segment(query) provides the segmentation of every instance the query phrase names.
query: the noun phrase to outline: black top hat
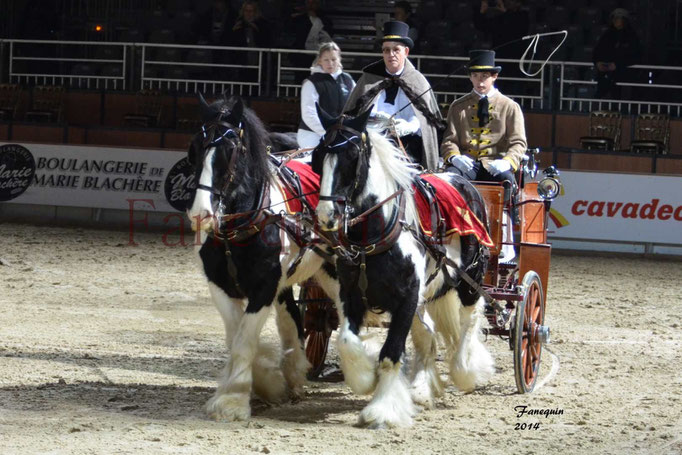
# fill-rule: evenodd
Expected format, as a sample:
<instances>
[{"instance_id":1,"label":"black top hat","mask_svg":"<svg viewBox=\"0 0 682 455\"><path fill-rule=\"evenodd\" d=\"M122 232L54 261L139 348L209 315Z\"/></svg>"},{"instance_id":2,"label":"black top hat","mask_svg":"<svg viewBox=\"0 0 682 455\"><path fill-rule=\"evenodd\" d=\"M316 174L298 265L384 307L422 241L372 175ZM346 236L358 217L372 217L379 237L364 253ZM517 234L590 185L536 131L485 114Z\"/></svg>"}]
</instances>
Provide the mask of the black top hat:
<instances>
[{"instance_id":1,"label":"black top hat","mask_svg":"<svg viewBox=\"0 0 682 455\"><path fill-rule=\"evenodd\" d=\"M495 51L489 50L471 50L469 53L469 62L467 68L469 72L488 72L499 73L501 70L501 66L495 66Z\"/></svg>"},{"instance_id":2,"label":"black top hat","mask_svg":"<svg viewBox=\"0 0 682 455\"><path fill-rule=\"evenodd\" d=\"M382 43L388 41L394 41L399 42L410 48L414 47L414 43L408 35L409 29L409 25L403 22L397 21L387 21L384 25L384 35L382 39Z\"/></svg>"}]
</instances>

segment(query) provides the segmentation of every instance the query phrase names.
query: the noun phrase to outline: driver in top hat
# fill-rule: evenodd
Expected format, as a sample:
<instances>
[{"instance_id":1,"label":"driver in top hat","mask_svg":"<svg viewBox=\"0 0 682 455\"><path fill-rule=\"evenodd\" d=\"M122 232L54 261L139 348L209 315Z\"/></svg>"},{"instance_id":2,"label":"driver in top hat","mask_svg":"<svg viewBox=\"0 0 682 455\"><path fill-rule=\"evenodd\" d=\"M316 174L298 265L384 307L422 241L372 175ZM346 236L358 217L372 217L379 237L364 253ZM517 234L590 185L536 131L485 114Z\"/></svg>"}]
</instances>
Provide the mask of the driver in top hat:
<instances>
[{"instance_id":1,"label":"driver in top hat","mask_svg":"<svg viewBox=\"0 0 682 455\"><path fill-rule=\"evenodd\" d=\"M513 173L517 170L526 151L527 145L523 114L518 104L495 88L494 84L501 70L494 62L495 52L488 50L472 50L469 54L470 60L467 66L473 89L470 93L452 103L447 114L447 125L441 146L441 152L449 171L457 173L470 180L503 181L515 182Z\"/></svg>"},{"instance_id":2,"label":"driver in top hat","mask_svg":"<svg viewBox=\"0 0 682 455\"><path fill-rule=\"evenodd\" d=\"M435 170L438 166L438 146L437 127L442 129L443 120L434 94L429 83L407 58L410 50L414 45L412 39L408 37L409 25L399 21L387 21L384 26L384 35L382 39L382 51L383 59L365 67L362 74L344 107L344 112L353 115L357 115L373 105L371 117L377 123L389 129L394 128L404 148L413 160L429 170Z\"/></svg>"},{"instance_id":3,"label":"driver in top hat","mask_svg":"<svg viewBox=\"0 0 682 455\"><path fill-rule=\"evenodd\" d=\"M446 128L441 146L441 154L444 158L447 170L463 176L470 180L510 182L505 187L505 200L509 200L511 190L516 184L514 173L519 167L527 148L524 119L520 106L493 86L501 70L500 66L495 65L495 52L490 50L472 50L469 54L468 72L473 88L470 93L452 103L448 112ZM514 252L510 245L504 245L501 257L506 262L513 258ZM507 241L511 239L511 224L506 213L503 222L507 227Z\"/></svg>"}]
</instances>

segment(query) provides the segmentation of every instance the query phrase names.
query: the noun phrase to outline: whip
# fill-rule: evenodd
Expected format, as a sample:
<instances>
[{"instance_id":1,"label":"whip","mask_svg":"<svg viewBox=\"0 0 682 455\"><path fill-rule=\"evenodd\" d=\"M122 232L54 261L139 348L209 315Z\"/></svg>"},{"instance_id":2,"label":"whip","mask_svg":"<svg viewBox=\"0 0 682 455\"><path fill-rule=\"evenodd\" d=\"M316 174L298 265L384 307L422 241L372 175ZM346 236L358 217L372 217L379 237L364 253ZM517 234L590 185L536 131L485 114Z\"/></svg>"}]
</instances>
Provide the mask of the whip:
<instances>
[{"instance_id":1,"label":"whip","mask_svg":"<svg viewBox=\"0 0 682 455\"><path fill-rule=\"evenodd\" d=\"M531 34L502 44L492 49L494 51L511 44L522 41L531 40L531 41L519 61L519 70L525 75L531 77L539 74L552 56L561 46L565 41L568 35L567 30L560 30L551 32ZM563 34L563 39L549 55L536 72L531 74L524 70L523 65L526 59L528 52L533 49L531 59L528 65L529 69L534 62L534 58L537 51L537 45L541 37L551 36ZM416 97L416 99L420 98L443 82L449 79L461 70L466 68L467 64L462 64L453 71L427 89ZM391 120L404 109L413 104L412 100L391 116Z\"/></svg>"}]
</instances>

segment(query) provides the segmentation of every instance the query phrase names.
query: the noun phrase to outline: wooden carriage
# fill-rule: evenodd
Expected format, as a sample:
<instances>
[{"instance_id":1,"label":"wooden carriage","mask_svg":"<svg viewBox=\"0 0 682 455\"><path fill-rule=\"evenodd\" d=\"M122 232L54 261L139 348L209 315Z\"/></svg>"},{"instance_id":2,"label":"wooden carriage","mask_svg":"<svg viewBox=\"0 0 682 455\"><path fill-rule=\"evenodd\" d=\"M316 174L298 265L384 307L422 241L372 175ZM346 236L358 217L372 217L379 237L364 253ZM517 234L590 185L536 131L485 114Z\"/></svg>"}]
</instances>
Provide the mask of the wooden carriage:
<instances>
[{"instance_id":1,"label":"wooden carriage","mask_svg":"<svg viewBox=\"0 0 682 455\"><path fill-rule=\"evenodd\" d=\"M517 176L518 187L515 200L505 202L503 185L491 182L473 182L485 200L491 238L496 245L490 249L490 256L482 287L487 303L484 312L490 326L484 330L487 335L496 335L507 341L513 353L516 384L519 394L533 391L538 376L542 345L549 342L549 328L544 325L550 261L551 246L547 243L548 215L551 202L560 188L557 171L552 167L545 170L545 178L539 182L534 180L537 172L535 157L537 150L532 150ZM338 326L339 321L333 302L321 290L312 279L301 286L300 302L305 308L304 324L307 356L312 365L309 378L317 378L322 371L331 334ZM500 258L503 242L503 212L518 212L517 232L513 243L517 253L514 261L504 263Z\"/></svg>"}]
</instances>

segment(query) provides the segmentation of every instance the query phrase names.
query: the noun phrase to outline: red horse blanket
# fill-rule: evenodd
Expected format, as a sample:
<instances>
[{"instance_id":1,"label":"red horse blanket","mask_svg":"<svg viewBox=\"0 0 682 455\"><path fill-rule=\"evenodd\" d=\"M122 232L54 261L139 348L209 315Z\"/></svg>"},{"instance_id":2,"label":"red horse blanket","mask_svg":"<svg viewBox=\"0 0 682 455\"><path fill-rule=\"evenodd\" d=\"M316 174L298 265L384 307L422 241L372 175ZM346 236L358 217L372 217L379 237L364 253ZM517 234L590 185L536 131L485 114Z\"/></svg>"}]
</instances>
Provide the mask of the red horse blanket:
<instances>
[{"instance_id":1,"label":"red horse blanket","mask_svg":"<svg viewBox=\"0 0 682 455\"><path fill-rule=\"evenodd\" d=\"M450 184L432 174L423 174L419 176L428 182L435 190L435 199L440 209L441 216L445 219L447 235L455 232L460 235L475 235L479 242L489 247L494 246L485 226L477 217L461 194ZM428 202L420 192L415 189L415 201L422 231L427 235L432 235L431 214Z\"/></svg>"},{"instance_id":2,"label":"red horse blanket","mask_svg":"<svg viewBox=\"0 0 682 455\"><path fill-rule=\"evenodd\" d=\"M307 201L313 208L317 207L319 201L320 179L319 175L314 173L310 165L295 160L291 160L285 165L298 175L302 191ZM302 212L303 208L301 200L285 185L279 184L285 197L286 210L290 213Z\"/></svg>"}]
</instances>

